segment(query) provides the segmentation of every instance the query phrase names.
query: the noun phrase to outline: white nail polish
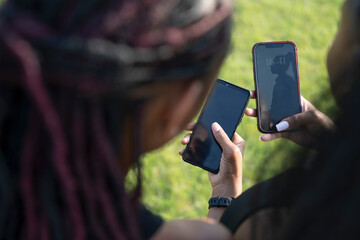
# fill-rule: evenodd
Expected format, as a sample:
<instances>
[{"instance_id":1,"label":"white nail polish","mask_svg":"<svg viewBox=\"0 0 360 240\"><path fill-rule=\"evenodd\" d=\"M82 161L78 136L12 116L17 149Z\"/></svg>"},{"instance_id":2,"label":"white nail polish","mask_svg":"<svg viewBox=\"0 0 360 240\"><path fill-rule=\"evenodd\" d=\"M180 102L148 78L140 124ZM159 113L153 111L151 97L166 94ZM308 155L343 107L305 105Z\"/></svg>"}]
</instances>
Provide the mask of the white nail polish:
<instances>
[{"instance_id":1,"label":"white nail polish","mask_svg":"<svg viewBox=\"0 0 360 240\"><path fill-rule=\"evenodd\" d=\"M287 121L283 121L283 122L278 123L276 126L278 132L284 131L285 130L289 128L289 123Z\"/></svg>"}]
</instances>

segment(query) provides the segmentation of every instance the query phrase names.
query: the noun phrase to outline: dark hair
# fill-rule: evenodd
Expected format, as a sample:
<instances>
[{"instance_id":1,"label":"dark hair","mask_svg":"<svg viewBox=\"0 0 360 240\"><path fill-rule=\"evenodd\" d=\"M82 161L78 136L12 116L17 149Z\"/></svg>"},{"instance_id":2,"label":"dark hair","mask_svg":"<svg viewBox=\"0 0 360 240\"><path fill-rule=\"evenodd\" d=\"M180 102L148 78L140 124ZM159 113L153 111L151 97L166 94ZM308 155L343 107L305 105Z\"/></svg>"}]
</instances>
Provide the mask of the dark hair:
<instances>
[{"instance_id":1,"label":"dark hair","mask_svg":"<svg viewBox=\"0 0 360 240\"><path fill-rule=\"evenodd\" d=\"M133 145L138 146L140 139L141 106L144 99L129 99L129 92L138 86L158 81L181 81L206 75L226 54L229 41L231 7L224 1L216 0L213 11L205 12L198 6L201 1L147 1L143 0L131 1L94 0L90 1L70 1L8 0L0 10L0 233L0 239L117 239L140 239L135 212L140 192L140 182L141 174L138 159L141 149L134 149L134 163L138 169L138 184L132 194L127 194L124 185L125 172L120 166L121 143L130 140L120 138L125 117L134 116Z\"/></svg>"}]
</instances>

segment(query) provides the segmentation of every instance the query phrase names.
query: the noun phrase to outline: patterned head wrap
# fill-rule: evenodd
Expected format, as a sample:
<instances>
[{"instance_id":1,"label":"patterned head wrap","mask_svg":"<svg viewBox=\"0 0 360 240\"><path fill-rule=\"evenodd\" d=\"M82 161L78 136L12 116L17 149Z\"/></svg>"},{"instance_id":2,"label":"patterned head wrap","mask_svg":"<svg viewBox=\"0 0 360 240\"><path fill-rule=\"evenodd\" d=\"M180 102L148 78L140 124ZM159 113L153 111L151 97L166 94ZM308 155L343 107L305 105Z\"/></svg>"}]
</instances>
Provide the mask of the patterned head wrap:
<instances>
[{"instance_id":1,"label":"patterned head wrap","mask_svg":"<svg viewBox=\"0 0 360 240\"><path fill-rule=\"evenodd\" d=\"M210 71L214 64L227 50L229 39L229 27L225 27L228 23L232 5L226 0L202 0L198 1L186 0L109 1L111 0L69 1L10 0L5 5L0 13L1 18L0 27L3 39L9 43L17 39L22 39L33 47L40 62L41 70L46 78L50 81L66 85L75 86L88 92L94 90L98 93L102 91L127 91L129 87L156 80L161 81L178 80L196 77ZM20 73L16 70L1 63L0 74L8 79ZM7 57L1 59L7 62Z\"/></svg>"}]
</instances>

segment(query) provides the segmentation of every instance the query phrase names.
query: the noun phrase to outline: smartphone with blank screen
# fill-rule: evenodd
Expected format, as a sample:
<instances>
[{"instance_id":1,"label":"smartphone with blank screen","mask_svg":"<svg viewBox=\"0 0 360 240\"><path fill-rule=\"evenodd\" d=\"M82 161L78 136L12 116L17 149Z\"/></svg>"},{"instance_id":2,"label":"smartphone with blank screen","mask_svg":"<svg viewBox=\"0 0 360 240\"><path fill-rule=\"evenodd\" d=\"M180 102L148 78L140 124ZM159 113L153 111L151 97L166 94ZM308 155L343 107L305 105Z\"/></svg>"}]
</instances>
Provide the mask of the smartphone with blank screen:
<instances>
[{"instance_id":1,"label":"smartphone with blank screen","mask_svg":"<svg viewBox=\"0 0 360 240\"><path fill-rule=\"evenodd\" d=\"M183 160L189 163L202 168L213 173L218 173L220 165L220 161L222 153L222 149L215 139L213 135L211 127L214 122L218 122L231 140L240 122L250 98L250 91L220 79L218 79L210 92L208 97L192 133L190 140L183 153Z\"/></svg>"},{"instance_id":2,"label":"smartphone with blank screen","mask_svg":"<svg viewBox=\"0 0 360 240\"><path fill-rule=\"evenodd\" d=\"M257 98L258 128L260 132L267 133L277 132L276 126L282 119L301 112L301 103L297 51L296 43L289 41L284 42L264 42L255 44L253 48L253 56L254 76Z\"/></svg>"}]
</instances>

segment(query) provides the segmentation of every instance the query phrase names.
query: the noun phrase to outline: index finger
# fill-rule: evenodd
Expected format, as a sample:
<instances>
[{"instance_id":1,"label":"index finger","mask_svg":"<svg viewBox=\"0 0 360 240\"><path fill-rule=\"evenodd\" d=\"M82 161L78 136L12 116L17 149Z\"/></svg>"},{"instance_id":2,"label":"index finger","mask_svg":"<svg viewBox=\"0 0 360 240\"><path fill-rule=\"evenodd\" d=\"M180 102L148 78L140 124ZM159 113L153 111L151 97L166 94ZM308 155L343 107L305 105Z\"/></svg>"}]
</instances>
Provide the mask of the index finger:
<instances>
[{"instance_id":1,"label":"index finger","mask_svg":"<svg viewBox=\"0 0 360 240\"><path fill-rule=\"evenodd\" d=\"M251 90L250 93L250 98L252 99L256 99L256 90Z\"/></svg>"},{"instance_id":2,"label":"index finger","mask_svg":"<svg viewBox=\"0 0 360 240\"><path fill-rule=\"evenodd\" d=\"M245 142L243 138L237 133L235 132L232 140L235 145L239 147L242 153L244 153L245 147Z\"/></svg>"},{"instance_id":3,"label":"index finger","mask_svg":"<svg viewBox=\"0 0 360 240\"><path fill-rule=\"evenodd\" d=\"M192 123L188 123L184 129L185 130L189 131L193 131L196 124L195 122L190 122Z\"/></svg>"},{"instance_id":4,"label":"index finger","mask_svg":"<svg viewBox=\"0 0 360 240\"><path fill-rule=\"evenodd\" d=\"M257 110L252 108L246 108L244 112L245 114L246 115L250 117L257 117Z\"/></svg>"}]
</instances>

